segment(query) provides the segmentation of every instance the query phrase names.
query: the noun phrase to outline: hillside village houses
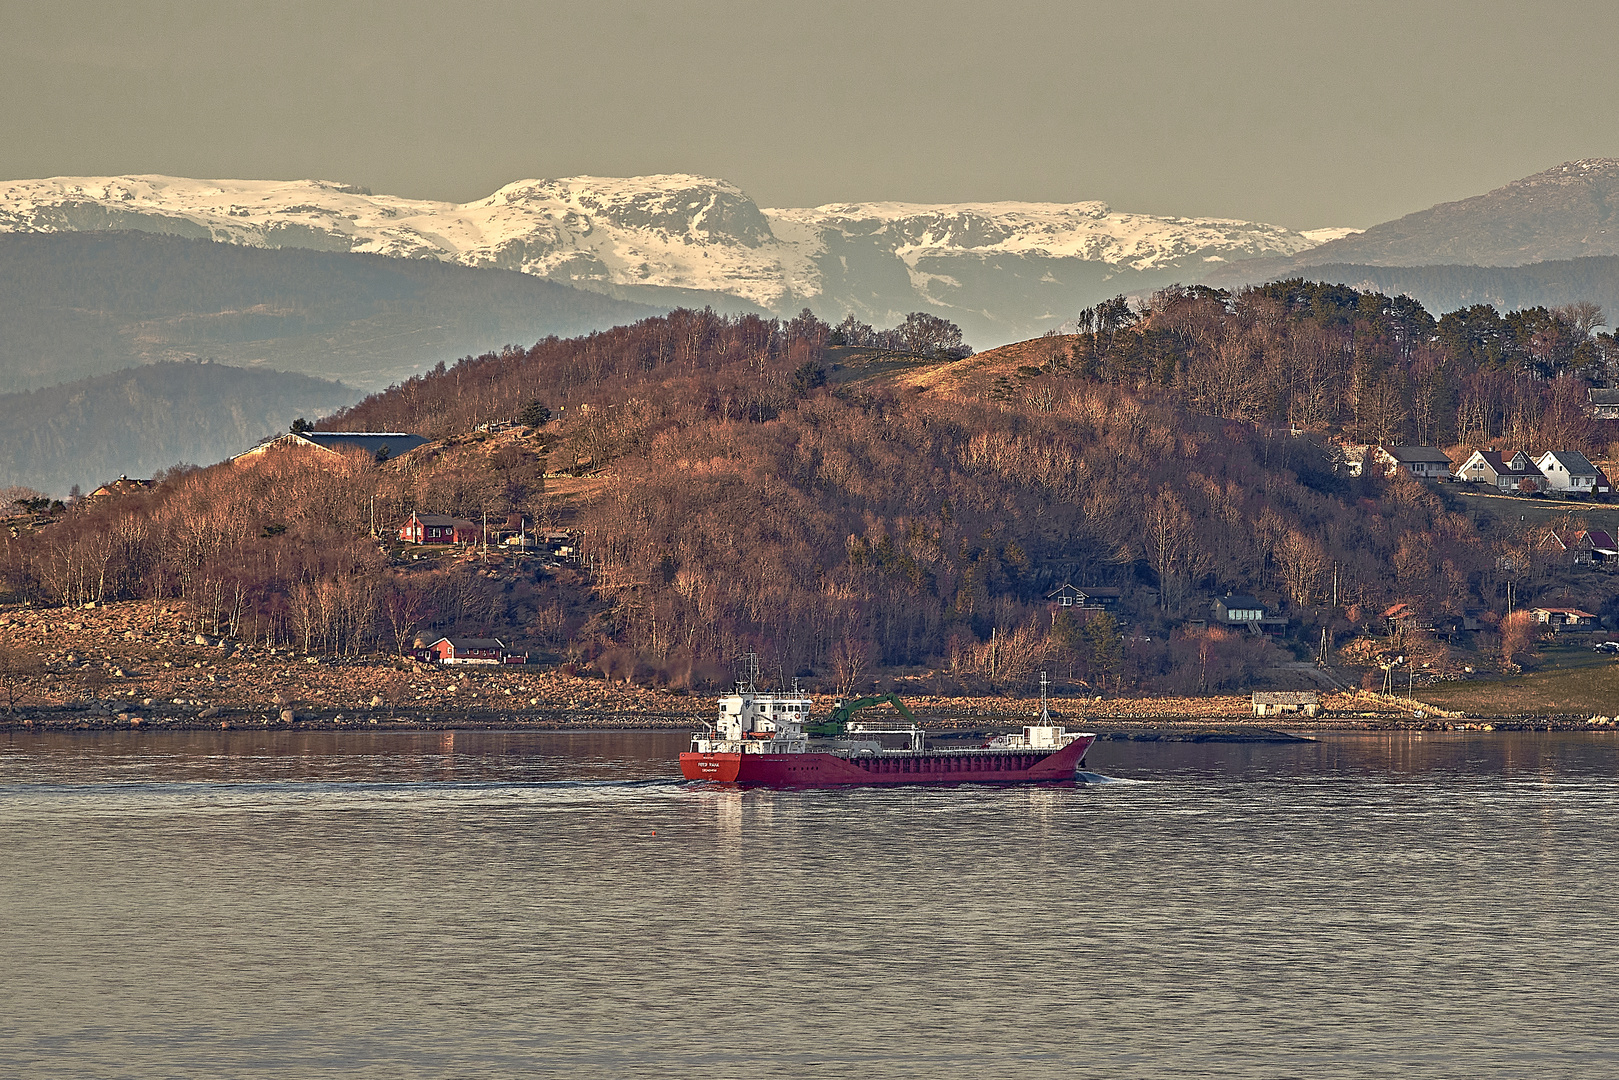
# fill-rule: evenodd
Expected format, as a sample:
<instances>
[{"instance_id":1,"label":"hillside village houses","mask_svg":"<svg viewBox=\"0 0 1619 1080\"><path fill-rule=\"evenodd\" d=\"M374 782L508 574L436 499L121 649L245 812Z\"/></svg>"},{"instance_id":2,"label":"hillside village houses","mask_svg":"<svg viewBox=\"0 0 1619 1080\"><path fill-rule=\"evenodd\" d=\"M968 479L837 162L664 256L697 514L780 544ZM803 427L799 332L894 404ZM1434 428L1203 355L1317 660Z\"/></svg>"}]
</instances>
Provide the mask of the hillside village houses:
<instances>
[{"instance_id":1,"label":"hillside village houses","mask_svg":"<svg viewBox=\"0 0 1619 1080\"><path fill-rule=\"evenodd\" d=\"M1245 594L1227 594L1213 599L1214 624L1234 628L1247 628L1250 632L1277 635L1285 633L1288 623L1286 618L1269 614L1268 607L1255 597Z\"/></svg>"},{"instance_id":2,"label":"hillside village houses","mask_svg":"<svg viewBox=\"0 0 1619 1080\"><path fill-rule=\"evenodd\" d=\"M1384 465L1386 474L1391 475L1397 470L1403 469L1419 479L1432 480L1450 479L1452 467L1450 457L1437 447L1417 446L1404 446L1376 447L1374 459Z\"/></svg>"},{"instance_id":3,"label":"hillside village houses","mask_svg":"<svg viewBox=\"0 0 1619 1080\"><path fill-rule=\"evenodd\" d=\"M1567 554L1576 565L1584 563L1607 563L1619 558L1619 549L1613 536L1607 530L1593 529L1567 531L1551 528L1538 544L1538 549L1559 554Z\"/></svg>"},{"instance_id":4,"label":"hillside village houses","mask_svg":"<svg viewBox=\"0 0 1619 1080\"><path fill-rule=\"evenodd\" d=\"M126 475L121 475L118 479L101 485L82 498L87 501L137 493L152 489L155 480L130 478Z\"/></svg>"},{"instance_id":5,"label":"hillside village houses","mask_svg":"<svg viewBox=\"0 0 1619 1080\"><path fill-rule=\"evenodd\" d=\"M1569 607L1537 607L1530 609L1538 624L1547 626L1555 632L1595 629L1597 623L1597 616L1581 609Z\"/></svg>"},{"instance_id":6,"label":"hillside village houses","mask_svg":"<svg viewBox=\"0 0 1619 1080\"><path fill-rule=\"evenodd\" d=\"M1349 474L1359 476L1370 461L1390 477L1402 470L1420 479L1434 481L1450 480L1485 485L1504 493L1540 491L1574 497L1606 496L1612 494L1612 484L1606 474L1578 450L1549 450L1536 454L1522 450L1510 452L1494 449L1476 450L1455 467L1443 450L1436 447L1414 446L1346 446L1342 449Z\"/></svg>"},{"instance_id":7,"label":"hillside village houses","mask_svg":"<svg viewBox=\"0 0 1619 1080\"><path fill-rule=\"evenodd\" d=\"M1503 492L1538 490L1576 496L1598 496L1612 494L1610 478L1579 451L1558 450L1547 451L1535 457L1521 449L1508 456L1506 451L1476 450L1455 470L1457 481L1490 485Z\"/></svg>"}]
</instances>

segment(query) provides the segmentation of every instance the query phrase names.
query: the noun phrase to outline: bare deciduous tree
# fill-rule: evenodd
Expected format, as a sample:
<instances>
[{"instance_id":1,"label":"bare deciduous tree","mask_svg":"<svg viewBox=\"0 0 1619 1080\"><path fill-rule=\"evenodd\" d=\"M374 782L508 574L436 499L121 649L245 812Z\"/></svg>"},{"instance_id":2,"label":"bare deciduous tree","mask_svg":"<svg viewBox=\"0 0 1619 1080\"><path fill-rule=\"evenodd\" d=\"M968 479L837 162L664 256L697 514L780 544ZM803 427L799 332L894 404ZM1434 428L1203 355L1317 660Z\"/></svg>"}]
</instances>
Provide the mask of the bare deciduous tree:
<instances>
[{"instance_id":1,"label":"bare deciduous tree","mask_svg":"<svg viewBox=\"0 0 1619 1080\"><path fill-rule=\"evenodd\" d=\"M0 700L8 714L13 713L17 704L24 700L34 678L38 675L42 668L38 658L31 654L14 648L0 647Z\"/></svg>"}]
</instances>

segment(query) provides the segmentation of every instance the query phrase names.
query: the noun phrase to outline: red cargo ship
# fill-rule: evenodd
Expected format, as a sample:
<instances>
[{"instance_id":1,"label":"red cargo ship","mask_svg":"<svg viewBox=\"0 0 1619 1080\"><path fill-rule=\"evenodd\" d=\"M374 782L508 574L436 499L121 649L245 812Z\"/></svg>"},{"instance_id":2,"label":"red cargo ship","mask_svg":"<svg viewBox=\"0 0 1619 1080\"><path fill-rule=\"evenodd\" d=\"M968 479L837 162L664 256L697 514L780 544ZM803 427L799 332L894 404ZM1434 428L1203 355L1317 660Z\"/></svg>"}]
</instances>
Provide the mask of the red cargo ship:
<instances>
[{"instance_id":1,"label":"red cargo ship","mask_svg":"<svg viewBox=\"0 0 1619 1080\"><path fill-rule=\"evenodd\" d=\"M1040 722L1023 727L1019 733L995 737L977 748L933 749L926 746L926 732L916 724L902 726L847 722L842 733L829 739L812 739L802 731L812 703L806 696L758 694L748 683L721 700L717 724L693 735L690 750L679 755L682 773L687 779L776 787L810 787L934 783L1007 784L1074 780L1096 735L1070 732L1052 722L1043 695ZM884 744L902 737L908 745L896 748Z\"/></svg>"}]
</instances>

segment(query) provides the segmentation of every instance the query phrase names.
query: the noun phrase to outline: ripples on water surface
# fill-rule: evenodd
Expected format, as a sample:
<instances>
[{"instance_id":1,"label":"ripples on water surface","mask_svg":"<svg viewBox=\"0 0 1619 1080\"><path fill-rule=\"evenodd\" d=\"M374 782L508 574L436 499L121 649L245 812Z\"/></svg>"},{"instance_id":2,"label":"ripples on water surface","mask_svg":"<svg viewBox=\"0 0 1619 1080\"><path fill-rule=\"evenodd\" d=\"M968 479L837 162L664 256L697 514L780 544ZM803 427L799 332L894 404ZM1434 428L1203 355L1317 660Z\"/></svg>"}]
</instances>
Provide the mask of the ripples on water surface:
<instances>
[{"instance_id":1,"label":"ripples on water surface","mask_svg":"<svg viewBox=\"0 0 1619 1080\"><path fill-rule=\"evenodd\" d=\"M1066 1076L1105 1077L1619 1077L1615 876L1619 750L1606 735L1338 736L1292 745L1099 743L1089 766L1123 782L1068 789L860 789L804 793L740 792L681 784L672 760L684 737L671 734L387 733L0 735L0 983L0 1077Z\"/></svg>"}]
</instances>

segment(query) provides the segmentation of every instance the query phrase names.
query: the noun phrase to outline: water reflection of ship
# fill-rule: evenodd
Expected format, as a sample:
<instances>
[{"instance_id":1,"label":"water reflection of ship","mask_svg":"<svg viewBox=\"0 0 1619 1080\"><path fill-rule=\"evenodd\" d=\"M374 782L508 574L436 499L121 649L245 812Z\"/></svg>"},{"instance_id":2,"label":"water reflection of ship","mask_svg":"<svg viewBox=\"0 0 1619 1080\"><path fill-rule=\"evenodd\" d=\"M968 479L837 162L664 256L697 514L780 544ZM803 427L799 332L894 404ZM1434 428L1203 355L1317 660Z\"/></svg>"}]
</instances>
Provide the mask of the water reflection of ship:
<instances>
[{"instance_id":1,"label":"water reflection of ship","mask_svg":"<svg viewBox=\"0 0 1619 1080\"><path fill-rule=\"evenodd\" d=\"M688 779L778 787L813 787L939 783L1009 784L1074 780L1095 734L1070 731L1054 722L1049 711L1046 676L1042 674L1041 714L1036 722L972 748L935 748L927 745L927 733L918 725L846 720L832 726L828 738L813 738L806 732L813 700L794 689L784 694L761 693L757 688L757 662L751 661L738 681L735 693L719 699L717 721L692 736L690 749L679 756L683 775Z\"/></svg>"}]
</instances>

